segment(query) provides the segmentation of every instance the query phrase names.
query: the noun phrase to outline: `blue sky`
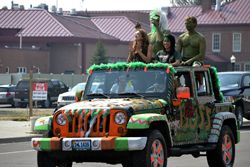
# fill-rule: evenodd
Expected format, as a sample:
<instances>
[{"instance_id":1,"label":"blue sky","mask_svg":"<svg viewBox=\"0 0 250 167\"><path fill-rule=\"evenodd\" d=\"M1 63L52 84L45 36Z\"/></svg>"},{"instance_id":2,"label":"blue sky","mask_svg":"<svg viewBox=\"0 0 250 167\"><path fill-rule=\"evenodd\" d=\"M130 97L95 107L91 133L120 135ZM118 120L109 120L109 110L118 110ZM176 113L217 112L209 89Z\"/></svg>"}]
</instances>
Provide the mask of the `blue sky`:
<instances>
[{"instance_id":1,"label":"blue sky","mask_svg":"<svg viewBox=\"0 0 250 167\"><path fill-rule=\"evenodd\" d=\"M63 8L63 10L70 10L74 8L77 10L129 10L148 10L158 8L165 6L170 6L170 0L4 0L0 0L0 8L4 7L2 6L7 6L9 9L11 6L11 1L20 5L24 5L27 10L30 6L31 3L33 7L38 5L41 3L45 3L50 6L49 7L49 11L50 10L52 5L58 5L58 8Z\"/></svg>"}]
</instances>

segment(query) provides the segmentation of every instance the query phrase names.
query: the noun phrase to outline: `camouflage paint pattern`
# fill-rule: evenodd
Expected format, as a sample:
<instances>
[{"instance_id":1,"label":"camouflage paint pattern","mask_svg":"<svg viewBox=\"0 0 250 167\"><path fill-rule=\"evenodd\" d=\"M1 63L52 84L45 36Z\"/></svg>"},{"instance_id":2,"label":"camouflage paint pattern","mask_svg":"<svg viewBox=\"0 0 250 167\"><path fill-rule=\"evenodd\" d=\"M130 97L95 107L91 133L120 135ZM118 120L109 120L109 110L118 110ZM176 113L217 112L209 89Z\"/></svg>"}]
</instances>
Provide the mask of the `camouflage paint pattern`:
<instances>
[{"instance_id":1,"label":"camouflage paint pattern","mask_svg":"<svg viewBox=\"0 0 250 167\"><path fill-rule=\"evenodd\" d=\"M222 126L224 121L228 119L233 119L236 123L237 121L235 114L228 112L221 112L216 114L215 115L213 121L213 125L211 129L209 137L208 142L213 143L217 143L219 138ZM239 133L237 133L236 142L237 144L240 140L240 136Z\"/></svg>"},{"instance_id":2,"label":"camouflage paint pattern","mask_svg":"<svg viewBox=\"0 0 250 167\"><path fill-rule=\"evenodd\" d=\"M159 99L148 99L150 100L144 99L126 98L122 98L120 99L94 99L90 101L88 101L88 100L75 103L60 108L60 110L64 110L65 112L74 111L70 113L74 114L75 112L81 110L90 112L95 115L102 110L110 111L112 109L129 110L127 109L132 108L135 113L149 111L157 109L160 111L161 108L165 106L164 101L163 99L163 101Z\"/></svg>"},{"instance_id":3,"label":"camouflage paint pattern","mask_svg":"<svg viewBox=\"0 0 250 167\"><path fill-rule=\"evenodd\" d=\"M183 144L188 144L200 142L205 142L208 138L209 133L210 133L212 112L211 108L201 105L197 105L197 103L194 99L190 98L191 99L184 99L180 100L180 104L178 107L174 107L174 110L172 114L168 115L169 124L171 129L174 134L172 134L173 140L176 145Z\"/></svg>"}]
</instances>

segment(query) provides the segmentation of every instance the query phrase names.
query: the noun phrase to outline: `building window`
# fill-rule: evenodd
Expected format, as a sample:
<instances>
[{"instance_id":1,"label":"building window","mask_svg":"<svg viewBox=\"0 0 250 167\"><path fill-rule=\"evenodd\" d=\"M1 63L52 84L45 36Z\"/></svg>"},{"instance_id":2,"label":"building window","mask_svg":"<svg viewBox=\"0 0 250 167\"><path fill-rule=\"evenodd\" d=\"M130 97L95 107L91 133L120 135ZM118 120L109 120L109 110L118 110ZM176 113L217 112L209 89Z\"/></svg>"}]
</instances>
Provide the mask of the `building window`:
<instances>
[{"instance_id":1,"label":"building window","mask_svg":"<svg viewBox=\"0 0 250 167\"><path fill-rule=\"evenodd\" d=\"M25 67L17 67L17 73L27 73L27 68Z\"/></svg>"},{"instance_id":2,"label":"building window","mask_svg":"<svg viewBox=\"0 0 250 167\"><path fill-rule=\"evenodd\" d=\"M213 33L212 40L212 51L215 52L220 52L221 48L221 34L219 33Z\"/></svg>"},{"instance_id":3,"label":"building window","mask_svg":"<svg viewBox=\"0 0 250 167\"><path fill-rule=\"evenodd\" d=\"M6 67L5 68L5 73L9 73L10 70L8 66Z\"/></svg>"},{"instance_id":4,"label":"building window","mask_svg":"<svg viewBox=\"0 0 250 167\"><path fill-rule=\"evenodd\" d=\"M243 70L247 71L250 71L250 64L245 64L245 69Z\"/></svg>"},{"instance_id":5,"label":"building window","mask_svg":"<svg viewBox=\"0 0 250 167\"><path fill-rule=\"evenodd\" d=\"M241 52L241 33L233 33L233 52Z\"/></svg>"},{"instance_id":6,"label":"building window","mask_svg":"<svg viewBox=\"0 0 250 167\"><path fill-rule=\"evenodd\" d=\"M235 64L235 68L234 66L235 70L234 68L235 71L240 71L240 64Z\"/></svg>"}]
</instances>

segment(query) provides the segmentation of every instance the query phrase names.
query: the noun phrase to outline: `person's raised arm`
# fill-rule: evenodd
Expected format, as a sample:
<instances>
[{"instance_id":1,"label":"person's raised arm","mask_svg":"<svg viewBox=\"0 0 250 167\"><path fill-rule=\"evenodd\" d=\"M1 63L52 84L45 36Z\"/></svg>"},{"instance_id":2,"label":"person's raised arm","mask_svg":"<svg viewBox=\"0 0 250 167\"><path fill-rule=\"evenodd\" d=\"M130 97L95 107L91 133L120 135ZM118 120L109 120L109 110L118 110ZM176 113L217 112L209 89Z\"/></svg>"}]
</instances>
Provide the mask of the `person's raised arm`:
<instances>
[{"instance_id":1,"label":"person's raised arm","mask_svg":"<svg viewBox=\"0 0 250 167\"><path fill-rule=\"evenodd\" d=\"M151 62L152 58L153 51L152 46L150 43L147 49L147 55L143 54L141 50L138 50L137 52L142 59L146 62L148 63Z\"/></svg>"},{"instance_id":2,"label":"person's raised arm","mask_svg":"<svg viewBox=\"0 0 250 167\"><path fill-rule=\"evenodd\" d=\"M134 58L134 52L136 45L136 41L133 41L133 42L129 44L129 51L128 55L127 62L132 62Z\"/></svg>"}]
</instances>

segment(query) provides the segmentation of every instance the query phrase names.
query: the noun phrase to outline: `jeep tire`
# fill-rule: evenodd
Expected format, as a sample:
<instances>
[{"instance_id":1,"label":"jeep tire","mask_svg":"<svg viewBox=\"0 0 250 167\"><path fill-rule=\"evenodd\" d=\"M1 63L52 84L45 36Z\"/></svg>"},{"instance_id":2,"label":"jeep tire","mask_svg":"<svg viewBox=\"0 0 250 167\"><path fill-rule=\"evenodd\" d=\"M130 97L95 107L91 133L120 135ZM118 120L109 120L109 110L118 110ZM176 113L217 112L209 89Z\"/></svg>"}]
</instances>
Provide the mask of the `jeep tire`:
<instances>
[{"instance_id":1,"label":"jeep tire","mask_svg":"<svg viewBox=\"0 0 250 167\"><path fill-rule=\"evenodd\" d=\"M38 151L37 156L37 163L38 167L58 167L56 166L61 167L72 167L72 162L66 161L62 161L56 160L56 158L50 156L48 152L42 151Z\"/></svg>"},{"instance_id":2,"label":"jeep tire","mask_svg":"<svg viewBox=\"0 0 250 167\"><path fill-rule=\"evenodd\" d=\"M220 136L218 141L217 146L215 150L209 151L207 153L207 160L210 167L233 167L234 162L235 158L235 141L234 136L230 127L226 125L222 127Z\"/></svg>"},{"instance_id":3,"label":"jeep tire","mask_svg":"<svg viewBox=\"0 0 250 167\"><path fill-rule=\"evenodd\" d=\"M145 148L141 151L137 152L133 154L133 167L148 167L155 166L155 165L159 167L166 167L167 165L167 148L165 140L163 136L159 130L152 130L148 136L148 140ZM125 166L127 165L122 165Z\"/></svg>"}]
</instances>

